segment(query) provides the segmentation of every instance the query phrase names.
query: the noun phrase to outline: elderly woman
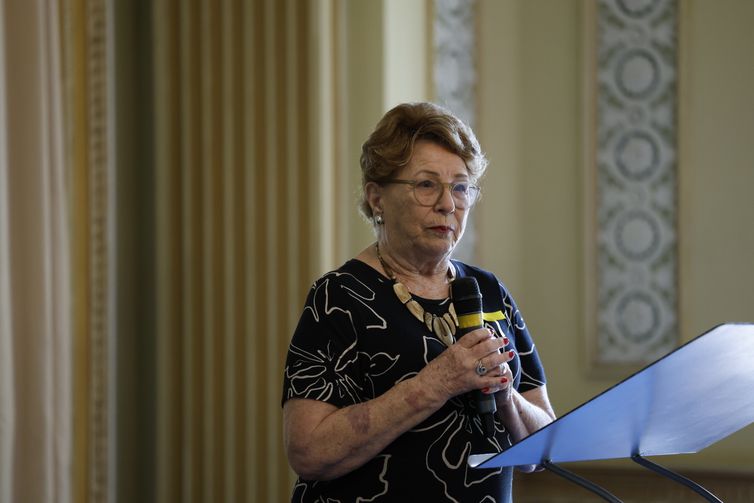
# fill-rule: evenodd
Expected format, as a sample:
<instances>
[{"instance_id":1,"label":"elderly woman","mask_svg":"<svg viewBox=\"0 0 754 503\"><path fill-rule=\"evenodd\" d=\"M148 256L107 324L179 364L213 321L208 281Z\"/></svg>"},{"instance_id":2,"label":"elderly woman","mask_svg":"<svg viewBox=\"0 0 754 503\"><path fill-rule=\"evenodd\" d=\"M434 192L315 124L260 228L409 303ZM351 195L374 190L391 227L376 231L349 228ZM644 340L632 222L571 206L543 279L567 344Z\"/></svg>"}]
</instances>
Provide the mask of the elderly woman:
<instances>
[{"instance_id":1,"label":"elderly woman","mask_svg":"<svg viewBox=\"0 0 754 503\"><path fill-rule=\"evenodd\" d=\"M512 469L471 469L466 465L469 454L498 452L553 420L542 365L518 308L503 284L491 273L450 258L463 234L469 213L481 194L476 184L488 164L471 129L445 109L430 103L400 104L385 115L362 147L362 212L373 223L377 240L354 258L314 282L289 348L285 370L283 400L285 445L290 465L299 476L292 501L415 501L418 493L420 501L510 501ZM481 292L484 326L461 335L451 293L454 279L476 277ZM473 396L493 395L497 407L493 432L485 433Z\"/></svg>"}]
</instances>

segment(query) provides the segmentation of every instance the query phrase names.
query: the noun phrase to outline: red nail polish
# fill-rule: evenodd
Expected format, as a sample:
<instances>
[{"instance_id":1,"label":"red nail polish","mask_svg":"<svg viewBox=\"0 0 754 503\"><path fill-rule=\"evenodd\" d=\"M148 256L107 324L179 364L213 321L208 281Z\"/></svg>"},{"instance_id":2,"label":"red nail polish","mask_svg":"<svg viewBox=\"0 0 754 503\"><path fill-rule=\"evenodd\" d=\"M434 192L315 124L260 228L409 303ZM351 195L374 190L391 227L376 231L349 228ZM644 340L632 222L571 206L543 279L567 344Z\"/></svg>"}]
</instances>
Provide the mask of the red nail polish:
<instances>
[{"instance_id":1,"label":"red nail polish","mask_svg":"<svg viewBox=\"0 0 754 503\"><path fill-rule=\"evenodd\" d=\"M508 345L509 341L510 340L506 337L503 338L504 345Z\"/></svg>"},{"instance_id":2,"label":"red nail polish","mask_svg":"<svg viewBox=\"0 0 754 503\"><path fill-rule=\"evenodd\" d=\"M508 354L510 358L514 358L515 354L516 353L512 350L508 352Z\"/></svg>"},{"instance_id":3,"label":"red nail polish","mask_svg":"<svg viewBox=\"0 0 754 503\"><path fill-rule=\"evenodd\" d=\"M507 383L508 381L509 380L505 377L504 377L499 381L503 384Z\"/></svg>"},{"instance_id":4,"label":"red nail polish","mask_svg":"<svg viewBox=\"0 0 754 503\"><path fill-rule=\"evenodd\" d=\"M481 389L481 392L486 394L489 393L489 387L486 387Z\"/></svg>"}]
</instances>

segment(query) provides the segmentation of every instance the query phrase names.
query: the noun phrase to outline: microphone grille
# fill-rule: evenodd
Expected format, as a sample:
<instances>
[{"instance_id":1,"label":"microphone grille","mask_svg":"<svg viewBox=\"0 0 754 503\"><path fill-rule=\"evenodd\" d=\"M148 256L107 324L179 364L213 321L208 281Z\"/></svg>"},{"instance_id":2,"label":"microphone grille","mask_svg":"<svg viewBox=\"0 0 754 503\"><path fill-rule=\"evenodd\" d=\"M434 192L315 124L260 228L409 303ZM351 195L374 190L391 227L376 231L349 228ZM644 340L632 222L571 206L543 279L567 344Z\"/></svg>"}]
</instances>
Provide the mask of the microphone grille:
<instances>
[{"instance_id":1,"label":"microphone grille","mask_svg":"<svg viewBox=\"0 0 754 503\"><path fill-rule=\"evenodd\" d=\"M482 298L476 278L467 276L455 279L451 284L451 296L454 303L456 312L460 314L476 312L481 312L482 306Z\"/></svg>"}]
</instances>

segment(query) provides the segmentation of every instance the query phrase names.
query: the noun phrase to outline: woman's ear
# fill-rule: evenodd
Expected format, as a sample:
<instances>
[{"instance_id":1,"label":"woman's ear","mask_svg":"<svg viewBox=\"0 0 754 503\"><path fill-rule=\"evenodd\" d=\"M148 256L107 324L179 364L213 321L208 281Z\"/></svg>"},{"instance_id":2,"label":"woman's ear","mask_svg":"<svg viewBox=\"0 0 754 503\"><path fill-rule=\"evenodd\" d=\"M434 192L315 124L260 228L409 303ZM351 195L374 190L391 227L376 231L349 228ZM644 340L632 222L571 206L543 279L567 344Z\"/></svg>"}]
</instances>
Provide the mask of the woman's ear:
<instances>
[{"instance_id":1,"label":"woman's ear","mask_svg":"<svg viewBox=\"0 0 754 503\"><path fill-rule=\"evenodd\" d=\"M383 212L382 205L382 191L383 187L375 182L368 182L364 188L365 194L365 198L371 209L373 214L378 214Z\"/></svg>"}]
</instances>

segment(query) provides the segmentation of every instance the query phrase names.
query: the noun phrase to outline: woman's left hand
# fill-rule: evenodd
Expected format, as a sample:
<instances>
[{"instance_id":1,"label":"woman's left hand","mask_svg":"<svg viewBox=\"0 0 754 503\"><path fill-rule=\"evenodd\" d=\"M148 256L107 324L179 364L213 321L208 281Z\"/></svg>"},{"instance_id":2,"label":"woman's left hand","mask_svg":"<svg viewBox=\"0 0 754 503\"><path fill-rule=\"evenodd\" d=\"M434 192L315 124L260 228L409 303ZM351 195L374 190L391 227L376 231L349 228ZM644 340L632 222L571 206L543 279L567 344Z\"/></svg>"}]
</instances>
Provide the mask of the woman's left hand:
<instances>
[{"instance_id":1,"label":"woman's left hand","mask_svg":"<svg viewBox=\"0 0 754 503\"><path fill-rule=\"evenodd\" d=\"M492 368L484 376L496 377L501 378L498 380L502 382L502 378L506 378L506 382L493 387L482 389L482 392L488 394L496 394L496 400L501 400L506 401L510 400L513 388L513 376L510 367L507 362L512 360L515 355L513 351L510 350L506 352L508 358L506 362ZM483 365L483 361L478 363Z\"/></svg>"}]
</instances>

